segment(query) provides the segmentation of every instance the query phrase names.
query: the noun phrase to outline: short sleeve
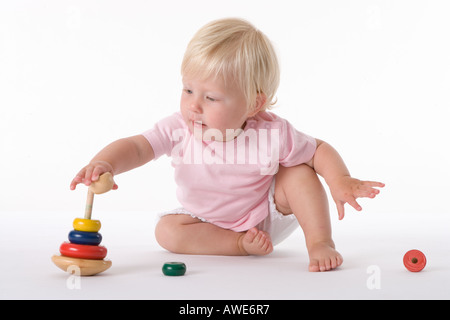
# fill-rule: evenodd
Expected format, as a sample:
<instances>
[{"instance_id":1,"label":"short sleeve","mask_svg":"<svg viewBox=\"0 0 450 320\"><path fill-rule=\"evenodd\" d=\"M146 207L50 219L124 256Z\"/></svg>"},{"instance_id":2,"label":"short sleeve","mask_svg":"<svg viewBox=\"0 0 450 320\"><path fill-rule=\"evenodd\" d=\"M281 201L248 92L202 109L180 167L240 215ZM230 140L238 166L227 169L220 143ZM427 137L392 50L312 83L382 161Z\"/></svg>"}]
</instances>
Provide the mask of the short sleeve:
<instances>
[{"instance_id":1,"label":"short sleeve","mask_svg":"<svg viewBox=\"0 0 450 320\"><path fill-rule=\"evenodd\" d=\"M297 130L286 120L284 120L282 125L281 134L281 142L282 142L280 150L280 164L286 167L290 167L298 165L305 163L309 161L313 158L317 146L315 138L312 137Z\"/></svg>"},{"instance_id":2,"label":"short sleeve","mask_svg":"<svg viewBox=\"0 0 450 320\"><path fill-rule=\"evenodd\" d=\"M186 130L188 130L180 113L178 112L170 116L165 118L156 123L153 128L141 133L148 141L152 147L155 155L155 159L157 159L163 155L171 156L172 149L173 149L175 144L177 144L182 137Z\"/></svg>"}]
</instances>

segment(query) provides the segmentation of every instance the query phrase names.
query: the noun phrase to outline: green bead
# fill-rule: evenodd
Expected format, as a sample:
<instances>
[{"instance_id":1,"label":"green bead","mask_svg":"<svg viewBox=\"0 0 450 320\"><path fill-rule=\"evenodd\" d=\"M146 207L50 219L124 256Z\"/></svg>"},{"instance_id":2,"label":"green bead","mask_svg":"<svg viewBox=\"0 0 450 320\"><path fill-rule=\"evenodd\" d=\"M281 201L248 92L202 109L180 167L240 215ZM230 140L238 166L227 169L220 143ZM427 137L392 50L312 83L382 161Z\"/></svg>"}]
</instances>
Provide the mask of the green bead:
<instances>
[{"instance_id":1,"label":"green bead","mask_svg":"<svg viewBox=\"0 0 450 320\"><path fill-rule=\"evenodd\" d=\"M167 276L181 276L185 274L186 270L186 266L184 263L180 262L168 262L163 265L162 270L163 274Z\"/></svg>"}]
</instances>

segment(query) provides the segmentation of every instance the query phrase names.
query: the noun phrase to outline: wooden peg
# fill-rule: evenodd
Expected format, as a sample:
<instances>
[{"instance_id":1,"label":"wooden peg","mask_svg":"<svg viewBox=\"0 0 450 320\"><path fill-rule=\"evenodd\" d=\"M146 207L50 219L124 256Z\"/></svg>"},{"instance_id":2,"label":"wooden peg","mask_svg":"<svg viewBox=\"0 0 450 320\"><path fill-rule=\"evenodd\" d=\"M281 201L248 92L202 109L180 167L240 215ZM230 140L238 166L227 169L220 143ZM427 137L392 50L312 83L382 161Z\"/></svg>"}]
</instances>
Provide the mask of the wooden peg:
<instances>
[{"instance_id":1,"label":"wooden peg","mask_svg":"<svg viewBox=\"0 0 450 320\"><path fill-rule=\"evenodd\" d=\"M94 194L100 194L105 193L111 190L115 183L112 176L111 172L107 172L102 174L97 181L91 183L88 189L84 219L91 219L93 204L94 198Z\"/></svg>"},{"instance_id":2,"label":"wooden peg","mask_svg":"<svg viewBox=\"0 0 450 320\"><path fill-rule=\"evenodd\" d=\"M87 219L91 219L93 205L94 197L94 192L93 194L92 190L88 189L86 204L85 209L85 214L84 218Z\"/></svg>"}]
</instances>

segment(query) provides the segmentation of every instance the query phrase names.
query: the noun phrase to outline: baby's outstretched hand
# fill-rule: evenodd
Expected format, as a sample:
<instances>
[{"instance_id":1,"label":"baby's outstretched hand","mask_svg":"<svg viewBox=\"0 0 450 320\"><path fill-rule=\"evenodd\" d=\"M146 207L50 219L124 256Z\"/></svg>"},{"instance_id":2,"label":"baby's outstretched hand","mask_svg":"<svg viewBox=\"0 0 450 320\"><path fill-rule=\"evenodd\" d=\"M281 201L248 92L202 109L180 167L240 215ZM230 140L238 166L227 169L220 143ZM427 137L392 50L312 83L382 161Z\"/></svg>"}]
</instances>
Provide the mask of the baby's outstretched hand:
<instances>
[{"instance_id":1,"label":"baby's outstretched hand","mask_svg":"<svg viewBox=\"0 0 450 320\"><path fill-rule=\"evenodd\" d=\"M72 181L70 185L70 190L75 190L77 184L82 183L88 186L93 182L98 180L101 175L106 172L112 173L113 169L111 165L107 162L103 161L97 161L89 164L79 171ZM112 189L115 190L119 187L115 183Z\"/></svg>"},{"instance_id":2,"label":"baby's outstretched hand","mask_svg":"<svg viewBox=\"0 0 450 320\"><path fill-rule=\"evenodd\" d=\"M371 198L375 198L376 195L380 193L380 190L374 188L381 188L385 186L385 184L380 182L370 181L363 181L353 178L349 176L344 176L335 180L334 180L330 187L331 194L336 204L339 216L339 220L342 220L344 217L344 207L345 203L348 203L359 212L363 209L355 199L363 197Z\"/></svg>"}]
</instances>

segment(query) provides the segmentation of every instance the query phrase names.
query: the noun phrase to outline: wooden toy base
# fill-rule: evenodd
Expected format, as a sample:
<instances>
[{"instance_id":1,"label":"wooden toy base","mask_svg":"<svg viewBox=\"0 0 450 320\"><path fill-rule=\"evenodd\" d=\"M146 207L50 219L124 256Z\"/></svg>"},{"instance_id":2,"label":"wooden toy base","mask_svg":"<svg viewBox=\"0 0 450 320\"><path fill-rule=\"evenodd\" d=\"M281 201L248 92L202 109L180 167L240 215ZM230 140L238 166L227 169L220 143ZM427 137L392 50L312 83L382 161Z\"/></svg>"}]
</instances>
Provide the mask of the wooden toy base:
<instances>
[{"instance_id":1,"label":"wooden toy base","mask_svg":"<svg viewBox=\"0 0 450 320\"><path fill-rule=\"evenodd\" d=\"M64 271L68 273L67 269L71 266L75 266L79 267L81 276L89 276L97 274L102 272L110 268L113 263L109 260L99 260L81 259L64 256L58 255L53 255L51 259L55 265Z\"/></svg>"}]
</instances>

